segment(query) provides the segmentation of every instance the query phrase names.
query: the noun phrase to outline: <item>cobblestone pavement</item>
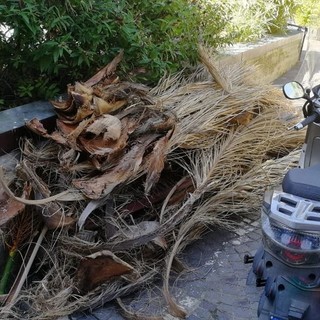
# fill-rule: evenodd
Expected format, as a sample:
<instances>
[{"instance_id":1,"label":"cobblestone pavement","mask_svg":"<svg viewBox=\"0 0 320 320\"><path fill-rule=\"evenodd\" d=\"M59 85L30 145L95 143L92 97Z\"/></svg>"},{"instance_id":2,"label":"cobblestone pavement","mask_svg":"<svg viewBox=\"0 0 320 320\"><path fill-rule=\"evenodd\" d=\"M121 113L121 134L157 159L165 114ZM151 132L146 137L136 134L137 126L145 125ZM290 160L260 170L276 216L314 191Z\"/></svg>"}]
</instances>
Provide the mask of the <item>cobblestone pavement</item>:
<instances>
[{"instance_id":1,"label":"cobblestone pavement","mask_svg":"<svg viewBox=\"0 0 320 320\"><path fill-rule=\"evenodd\" d=\"M177 297L178 300L189 312L188 320L212 320L216 319L223 320L232 320L257 319L257 306L261 292L261 288L246 285L247 276L250 269L250 265L244 265L243 258L245 254L253 255L260 244L260 237L261 237L258 220L249 220L245 219L240 227L233 233L226 232L225 230L214 230L204 236L204 238L191 246L186 252L187 261L190 265L194 266L196 271L192 279L185 278L181 280L180 293Z\"/></svg>"}]
</instances>

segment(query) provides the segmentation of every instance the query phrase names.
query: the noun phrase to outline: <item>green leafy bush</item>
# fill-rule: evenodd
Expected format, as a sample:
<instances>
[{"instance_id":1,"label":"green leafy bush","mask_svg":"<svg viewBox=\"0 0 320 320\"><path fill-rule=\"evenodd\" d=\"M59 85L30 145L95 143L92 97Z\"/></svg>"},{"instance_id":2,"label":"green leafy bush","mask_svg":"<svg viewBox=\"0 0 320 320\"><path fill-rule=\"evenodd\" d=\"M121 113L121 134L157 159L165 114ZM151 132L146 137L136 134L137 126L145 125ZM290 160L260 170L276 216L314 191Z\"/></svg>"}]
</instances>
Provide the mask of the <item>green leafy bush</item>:
<instances>
[{"instance_id":1,"label":"green leafy bush","mask_svg":"<svg viewBox=\"0 0 320 320\"><path fill-rule=\"evenodd\" d=\"M125 52L125 60L121 65L123 74L139 75L146 81L153 83L166 71L174 72L185 64L194 63L197 58L197 46L199 38L201 23L198 6L185 0L171 1L156 0L152 4L145 0L126 1L96 0L69 0L65 1L49 0L26 0L22 1L8 0L0 4L0 50L0 59L2 63L0 81L0 95L3 99L12 103L18 98L20 103L42 98L47 99L64 90L67 83L86 78L110 61L123 48ZM220 29L223 24L218 11L211 17ZM216 25L210 25L210 34L218 34ZM207 39L213 46L216 39Z\"/></svg>"},{"instance_id":2,"label":"green leafy bush","mask_svg":"<svg viewBox=\"0 0 320 320\"><path fill-rule=\"evenodd\" d=\"M236 0L228 2L231 7L228 11L228 15L230 21L227 27L227 32L233 35L234 39L239 42L244 42L253 41L259 39L267 34L282 34L286 32L287 22L295 10L296 6L293 0L251 0L247 1L239 0Z\"/></svg>"},{"instance_id":3,"label":"green leafy bush","mask_svg":"<svg viewBox=\"0 0 320 320\"><path fill-rule=\"evenodd\" d=\"M103 1L42 1L32 0L18 1L10 0L0 6L0 23L3 27L0 35L1 39L1 51L0 58L3 66L1 72L1 95L6 101L13 97L18 97L20 101L43 98L48 99L62 90L68 82L103 65L114 51L110 52L111 47L108 42L115 26L116 22L106 10L107 3ZM105 52L109 53L107 58Z\"/></svg>"},{"instance_id":4,"label":"green leafy bush","mask_svg":"<svg viewBox=\"0 0 320 320\"><path fill-rule=\"evenodd\" d=\"M294 16L296 23L303 26L318 27L320 27L320 10L319 1L317 0L308 0L300 1L296 0L297 2L297 9Z\"/></svg>"},{"instance_id":5,"label":"green leafy bush","mask_svg":"<svg viewBox=\"0 0 320 320\"><path fill-rule=\"evenodd\" d=\"M133 80L154 84L166 72L173 72L197 62L197 47L200 40L215 48L239 41L246 41L261 37L273 21L277 18L275 8L279 8L291 0L253 0L249 1L231 0L156 0L151 3L146 0L115 1L109 0L4 0L0 5L0 97L4 102L1 107L20 104L39 99L49 99L65 90L67 84L79 80L85 80L111 60L123 48L125 53L121 66L120 75L129 77Z\"/></svg>"}]
</instances>

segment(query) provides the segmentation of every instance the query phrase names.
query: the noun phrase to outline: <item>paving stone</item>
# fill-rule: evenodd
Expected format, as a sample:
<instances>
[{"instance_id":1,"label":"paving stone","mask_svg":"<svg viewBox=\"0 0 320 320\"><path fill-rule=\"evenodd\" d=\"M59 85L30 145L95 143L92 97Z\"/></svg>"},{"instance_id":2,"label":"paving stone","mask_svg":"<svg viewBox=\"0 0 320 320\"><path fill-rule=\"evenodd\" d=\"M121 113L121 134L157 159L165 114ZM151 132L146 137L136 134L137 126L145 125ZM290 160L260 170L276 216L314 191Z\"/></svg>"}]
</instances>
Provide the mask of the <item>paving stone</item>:
<instances>
[{"instance_id":1,"label":"paving stone","mask_svg":"<svg viewBox=\"0 0 320 320\"><path fill-rule=\"evenodd\" d=\"M253 247L257 248L257 244L255 242L255 244L250 240L243 243L239 246L235 248L235 250L242 258L243 256L243 255L251 251Z\"/></svg>"},{"instance_id":2,"label":"paving stone","mask_svg":"<svg viewBox=\"0 0 320 320\"><path fill-rule=\"evenodd\" d=\"M189 316L187 316L186 320L203 320L203 318L193 314Z\"/></svg>"},{"instance_id":3,"label":"paving stone","mask_svg":"<svg viewBox=\"0 0 320 320\"><path fill-rule=\"evenodd\" d=\"M252 231L254 232L251 232L247 235L249 239L260 241L261 237L261 233L260 232L256 232L256 230Z\"/></svg>"},{"instance_id":4,"label":"paving stone","mask_svg":"<svg viewBox=\"0 0 320 320\"><path fill-rule=\"evenodd\" d=\"M199 317L201 319L209 319L210 317L210 310L206 309L208 308L202 308L200 307L195 310L194 309L193 315Z\"/></svg>"},{"instance_id":5,"label":"paving stone","mask_svg":"<svg viewBox=\"0 0 320 320\"><path fill-rule=\"evenodd\" d=\"M215 309L216 307L216 305L206 300L202 300L200 303L199 307L204 309L211 310Z\"/></svg>"},{"instance_id":6,"label":"paving stone","mask_svg":"<svg viewBox=\"0 0 320 320\"><path fill-rule=\"evenodd\" d=\"M229 261L234 262L238 262L239 260L239 254L237 252L230 254L226 255L226 259Z\"/></svg>"},{"instance_id":7,"label":"paving stone","mask_svg":"<svg viewBox=\"0 0 320 320\"><path fill-rule=\"evenodd\" d=\"M210 312L210 316L211 314L210 320L233 320L234 318L233 314L231 310L221 310L217 308L216 309L216 310Z\"/></svg>"}]
</instances>

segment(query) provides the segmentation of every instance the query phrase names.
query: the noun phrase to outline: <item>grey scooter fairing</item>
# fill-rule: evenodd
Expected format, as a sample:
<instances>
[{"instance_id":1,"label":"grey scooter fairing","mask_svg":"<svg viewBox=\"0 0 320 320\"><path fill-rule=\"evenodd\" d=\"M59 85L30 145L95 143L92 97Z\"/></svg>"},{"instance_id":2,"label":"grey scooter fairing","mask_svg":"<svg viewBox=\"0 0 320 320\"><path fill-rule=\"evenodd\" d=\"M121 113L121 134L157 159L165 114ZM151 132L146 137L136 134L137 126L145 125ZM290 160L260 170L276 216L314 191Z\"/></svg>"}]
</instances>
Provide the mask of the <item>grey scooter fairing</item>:
<instances>
[{"instance_id":1,"label":"grey scooter fairing","mask_svg":"<svg viewBox=\"0 0 320 320\"><path fill-rule=\"evenodd\" d=\"M305 142L302 148L299 164L299 168L304 168L312 166L320 163L320 124L316 123L311 123L308 127L306 135Z\"/></svg>"}]
</instances>

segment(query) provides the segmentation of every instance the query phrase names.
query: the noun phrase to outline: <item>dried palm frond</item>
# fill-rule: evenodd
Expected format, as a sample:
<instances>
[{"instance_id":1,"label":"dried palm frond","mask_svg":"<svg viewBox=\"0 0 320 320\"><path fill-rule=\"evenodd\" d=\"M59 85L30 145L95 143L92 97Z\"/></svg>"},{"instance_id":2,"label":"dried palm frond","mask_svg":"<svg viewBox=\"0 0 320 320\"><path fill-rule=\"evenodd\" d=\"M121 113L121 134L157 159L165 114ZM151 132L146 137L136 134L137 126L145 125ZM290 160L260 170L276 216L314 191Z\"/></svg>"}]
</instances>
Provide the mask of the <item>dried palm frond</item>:
<instances>
[{"instance_id":1,"label":"dried palm frond","mask_svg":"<svg viewBox=\"0 0 320 320\"><path fill-rule=\"evenodd\" d=\"M268 187L275 186L281 182L284 174L290 167L297 165L300 154L299 150L290 153L285 157L274 160L269 160L263 163L257 164L244 174L237 178L233 178L229 183L223 184L218 182L217 184L221 189L217 192L207 197L195 208L192 214L186 217L180 226L173 245L168 253L166 264L166 270L164 276L164 294L173 315L180 317L185 317L185 312L175 301L172 297L169 290L170 270L171 270L174 257L180 253L188 244L198 238L204 231L204 227L213 225L223 227L231 230L239 224L234 220L230 219L230 216L250 216L251 218L259 213L264 191ZM198 171L199 167L198 162L193 162L195 171ZM205 161L209 161L207 157L204 157ZM190 167L189 172L193 171ZM204 180L200 179L201 183Z\"/></svg>"},{"instance_id":2,"label":"dried palm frond","mask_svg":"<svg viewBox=\"0 0 320 320\"><path fill-rule=\"evenodd\" d=\"M212 57L209 53L204 47L200 46L199 50L199 54L200 62L206 66L206 68L211 75L215 80L216 83L220 85L222 89L228 93L230 92L230 83L228 83L226 79L222 73L221 68L220 70L218 69L216 64L212 63Z\"/></svg>"},{"instance_id":3,"label":"dried palm frond","mask_svg":"<svg viewBox=\"0 0 320 320\"><path fill-rule=\"evenodd\" d=\"M30 200L26 203L42 207L49 216L55 207L67 218L74 219L79 223L47 231L43 246L45 250L39 268L44 268L47 272L40 281L22 291L17 300L30 302L29 319L47 319L51 317L67 315L75 311L94 308L142 287L163 275L163 293L173 315L184 317L187 313L175 301L170 292L169 281L175 259L189 243L200 237L207 227L214 225L233 229L240 218L258 213L265 186L277 185L287 169L296 164L298 155L297 148L304 142L303 132L286 131L295 122L296 112L276 87L255 82L254 68L237 64L224 66L217 62L213 54L203 47L199 49L202 65L189 77L182 72L163 79L150 91L143 86L120 81L114 70L121 59L121 55L87 82L68 87L68 100L54 102L58 115L57 130L50 134L38 120L32 121L28 126L43 137L51 140L50 144L37 147L29 141L25 141L18 180L31 180L35 190L46 199ZM77 291L76 271L87 256L97 255L106 250L124 267L123 273L109 275L93 280L94 284L81 284L82 292ZM0 182L10 198L19 200L7 185L0 169ZM104 112L111 106L119 105L111 114L98 116L99 111ZM4 310L0 308L0 314L14 314L18 309ZM138 313L128 309L126 314L134 318ZM79 190L75 196L71 183ZM71 200L68 205L62 200Z\"/></svg>"}]
</instances>

